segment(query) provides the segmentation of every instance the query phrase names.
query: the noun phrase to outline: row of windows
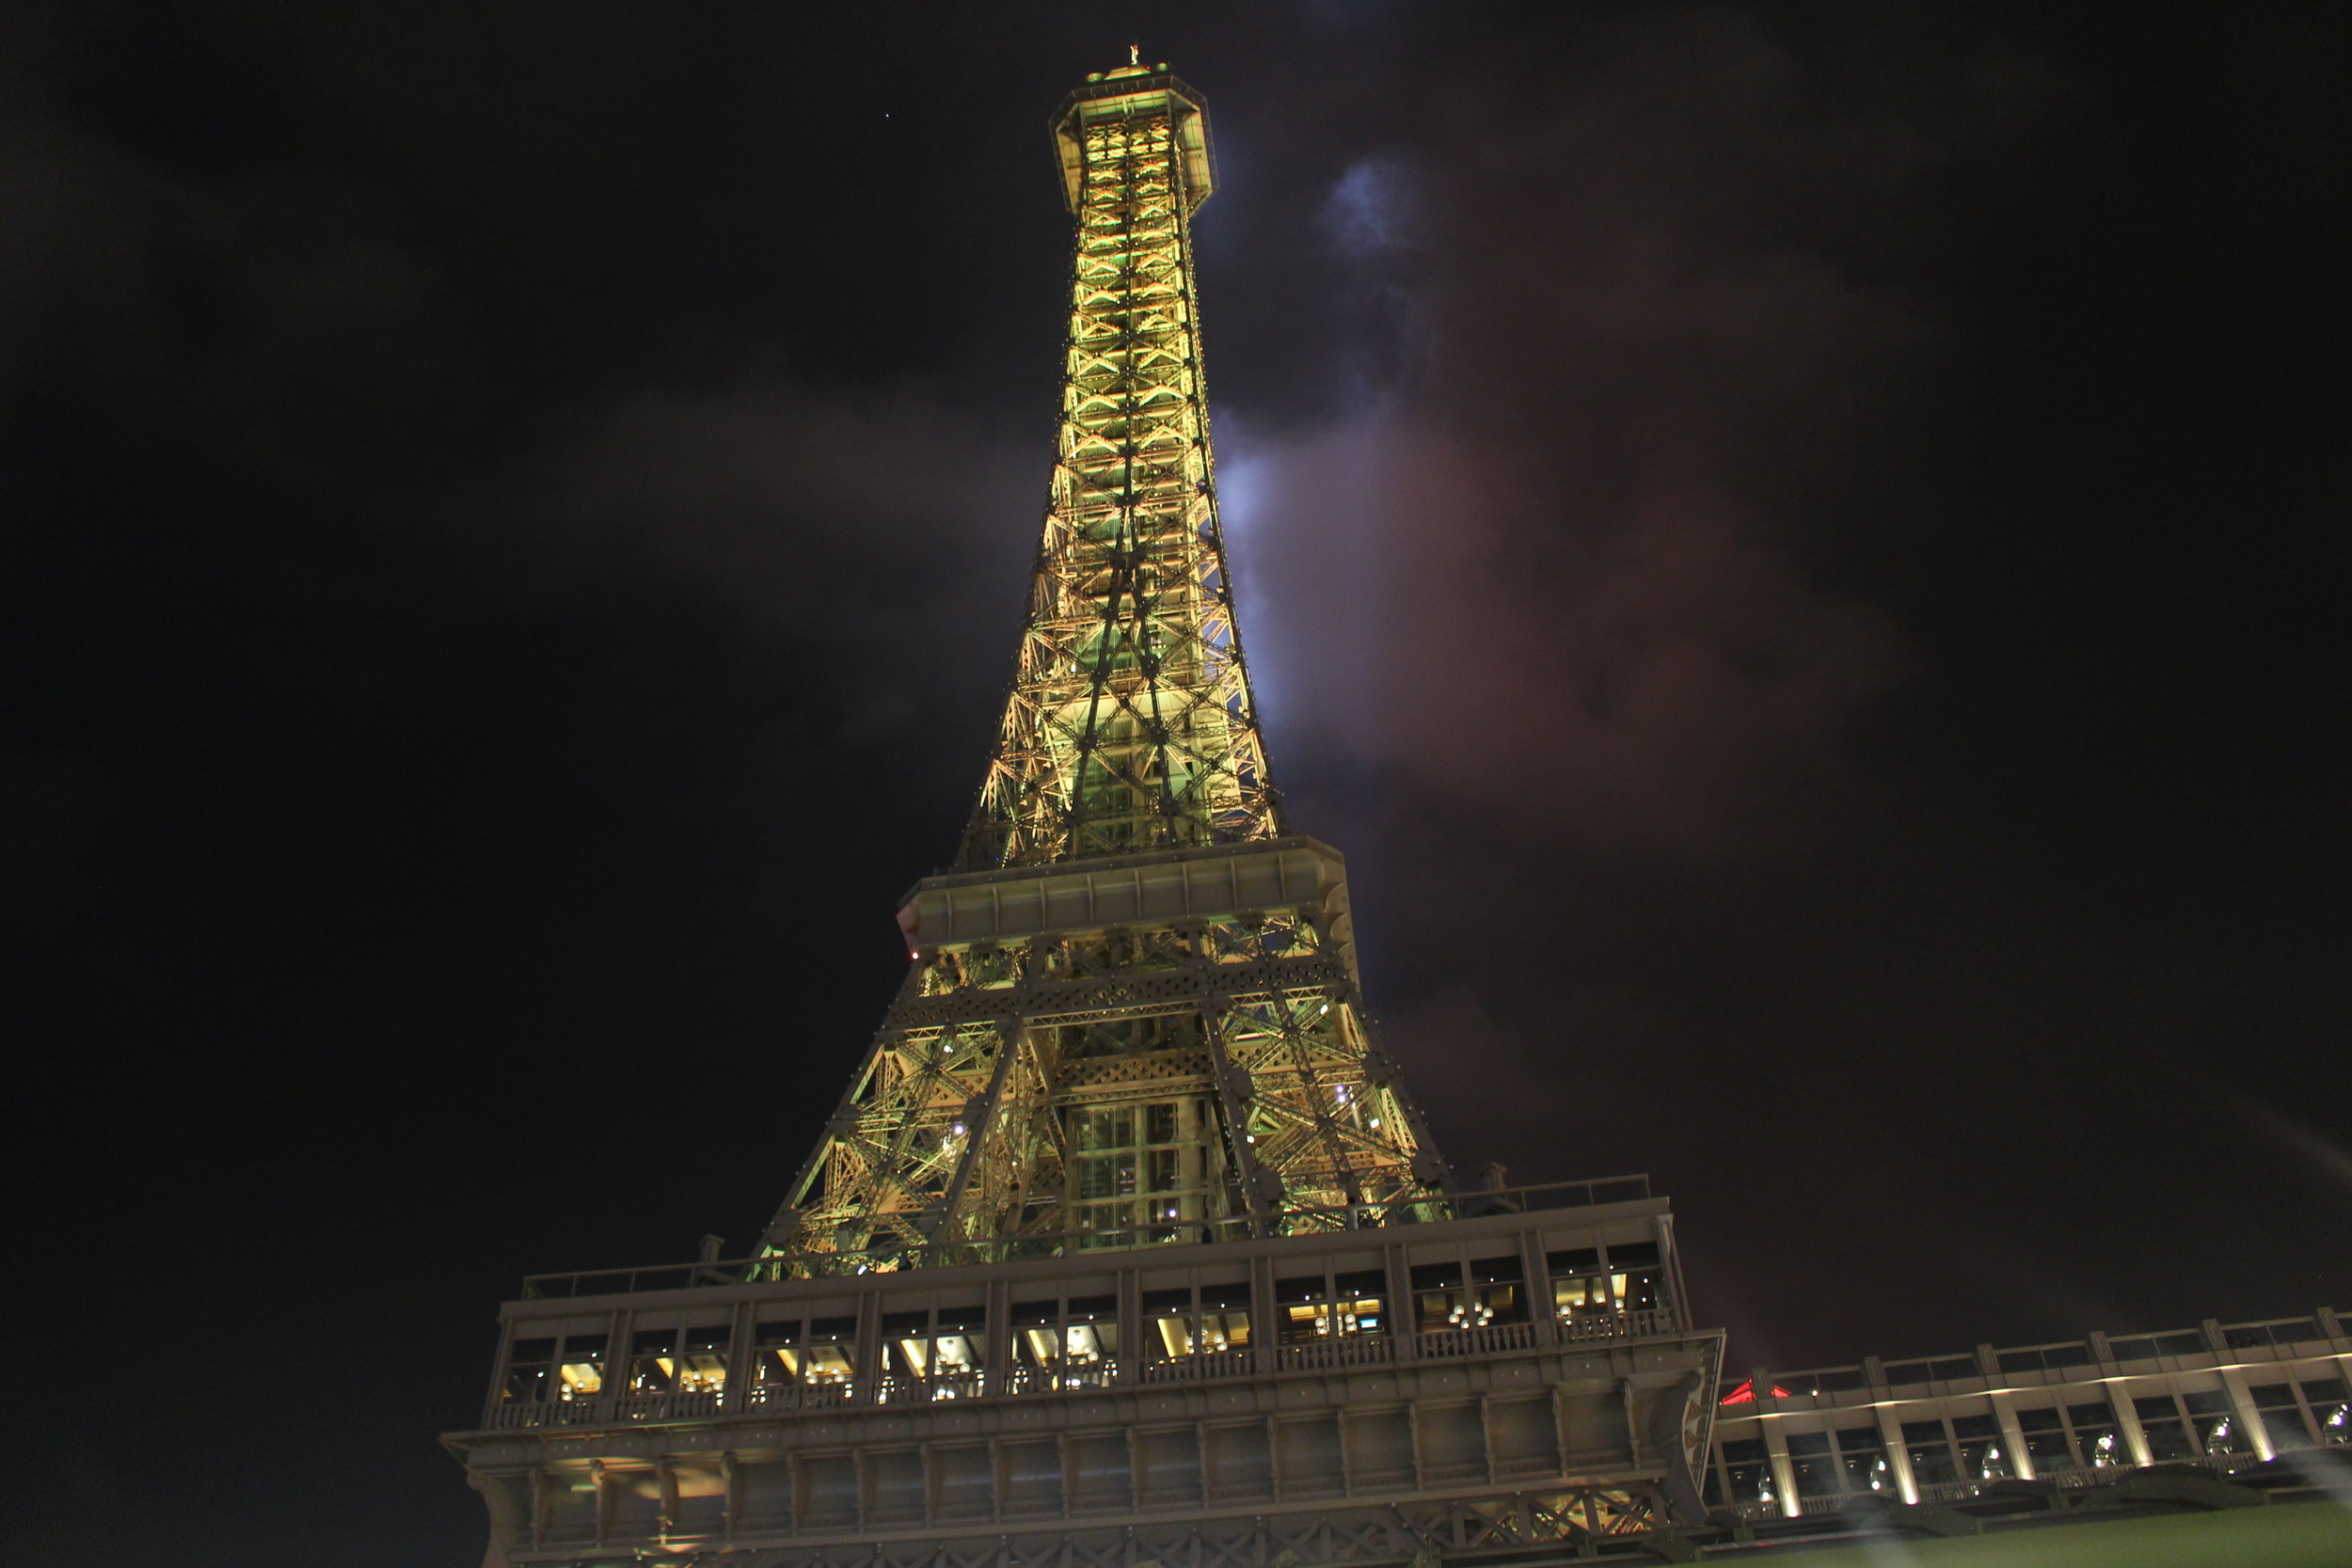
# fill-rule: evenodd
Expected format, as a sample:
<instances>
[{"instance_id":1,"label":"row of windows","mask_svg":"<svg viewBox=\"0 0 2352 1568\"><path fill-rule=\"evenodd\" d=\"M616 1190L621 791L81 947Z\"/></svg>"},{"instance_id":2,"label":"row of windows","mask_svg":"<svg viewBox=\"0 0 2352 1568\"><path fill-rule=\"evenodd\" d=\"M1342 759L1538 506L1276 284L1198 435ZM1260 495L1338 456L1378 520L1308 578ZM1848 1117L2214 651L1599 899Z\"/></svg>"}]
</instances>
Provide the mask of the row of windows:
<instances>
[{"instance_id":1,"label":"row of windows","mask_svg":"<svg viewBox=\"0 0 2352 1568\"><path fill-rule=\"evenodd\" d=\"M1247 1282L1182 1287L1143 1292L1141 1353L1153 1362L1248 1349L1262 1322L1279 1346L1392 1332L1387 1275L1377 1270L1284 1276L1275 1280L1270 1312L1259 1317ZM724 1389L729 1377L730 1328L719 1325L638 1329L618 1359L606 1332L516 1339L510 1349L501 1397L511 1401L571 1401L601 1395L615 1375L629 1395ZM1417 1265L1409 1271L1410 1305L1417 1332L1434 1332L1527 1322L1529 1294L1518 1257L1509 1256ZM1104 1295L1014 1303L1008 1314L1013 1365L1051 1374L1106 1364L1120 1353L1117 1297ZM1556 1313L1567 1322L1608 1311L1656 1308L1662 1297L1658 1246L1643 1243L1548 1254ZM885 1313L879 1322L880 1367L884 1375L938 1380L984 1371L990 1343L982 1307ZM860 1367L855 1318L764 1319L754 1325L748 1378L761 1386L847 1383Z\"/></svg>"},{"instance_id":2,"label":"row of windows","mask_svg":"<svg viewBox=\"0 0 2352 1568\"><path fill-rule=\"evenodd\" d=\"M2017 1409L2017 1425L2036 1475L2131 1465L2135 1463L2115 1409L2105 1401ZM1915 1481L1922 1486L2005 1480L2020 1472L1994 1414L1904 1421L1899 1431ZM2154 1463L2256 1450L2225 1391L2210 1390L2139 1396L2132 1403ZM1799 1497L1896 1490L1883 1437L1875 1424L1820 1433L1788 1433L1786 1441ZM2249 1391L2272 1449L2282 1451L2352 1440L2352 1405L2344 1379L2332 1377L2253 1386ZM1761 1437L1724 1441L1708 1484L1710 1500L1778 1502L1765 1443Z\"/></svg>"}]
</instances>

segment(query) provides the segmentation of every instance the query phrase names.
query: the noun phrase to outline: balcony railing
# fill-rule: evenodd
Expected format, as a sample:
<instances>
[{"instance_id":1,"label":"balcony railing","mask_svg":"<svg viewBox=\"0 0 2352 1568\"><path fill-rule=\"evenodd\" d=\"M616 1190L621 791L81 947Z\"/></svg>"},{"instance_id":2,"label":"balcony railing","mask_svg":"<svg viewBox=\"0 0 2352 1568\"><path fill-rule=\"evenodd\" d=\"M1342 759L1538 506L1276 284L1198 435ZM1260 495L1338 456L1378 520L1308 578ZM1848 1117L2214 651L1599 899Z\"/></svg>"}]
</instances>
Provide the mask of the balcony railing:
<instances>
[{"instance_id":1,"label":"balcony railing","mask_svg":"<svg viewBox=\"0 0 2352 1568\"><path fill-rule=\"evenodd\" d=\"M1488 1324L1483 1326L1424 1333L1419 1336L1420 1354L1429 1357L1462 1357L1529 1349L1534 1344L1534 1324L1527 1323Z\"/></svg>"},{"instance_id":2,"label":"balcony railing","mask_svg":"<svg viewBox=\"0 0 2352 1568\"><path fill-rule=\"evenodd\" d=\"M749 1281L866 1274L1169 1244L1168 1226L1124 1230L1103 1230L920 1243L901 1241L882 1249L786 1251L750 1259L525 1276L523 1299L568 1298L740 1284ZM1592 1180L1491 1189L1471 1193L1421 1194L1389 1203L1301 1209L1264 1218L1240 1217L1179 1226L1189 1241L1206 1243L1274 1235L1304 1236L1645 1200L1652 1196L1645 1174Z\"/></svg>"},{"instance_id":3,"label":"balcony railing","mask_svg":"<svg viewBox=\"0 0 2352 1568\"><path fill-rule=\"evenodd\" d=\"M2336 1310L2324 1308L2301 1317L2226 1323L2116 1338L2102 1336L2038 1345L1994 1348L1990 1370L1974 1353L1797 1370L1773 1370L1755 1384L1759 1401L1772 1385L1789 1390L1791 1399L1818 1401L1814 1407L1869 1404L1897 1389L1906 1398L2008 1387L2041 1388L2090 1381L2125 1368L2156 1367L2185 1370L2296 1360L2317 1354L2341 1354L2352 1338Z\"/></svg>"},{"instance_id":4,"label":"balcony railing","mask_svg":"<svg viewBox=\"0 0 2352 1568\"><path fill-rule=\"evenodd\" d=\"M1259 1354L1265 1358L1267 1371L1319 1370L1386 1364L1394 1359L1391 1340L1384 1335L1348 1334L1306 1342L1267 1347Z\"/></svg>"},{"instance_id":5,"label":"balcony railing","mask_svg":"<svg viewBox=\"0 0 2352 1568\"><path fill-rule=\"evenodd\" d=\"M1257 1353L1254 1349L1241 1348L1145 1363L1141 1368L1141 1381L1152 1384L1185 1383L1214 1379L1254 1375L1258 1369Z\"/></svg>"},{"instance_id":6,"label":"balcony railing","mask_svg":"<svg viewBox=\"0 0 2352 1568\"><path fill-rule=\"evenodd\" d=\"M1575 1341L1642 1338L1677 1333L1680 1330L1673 1313L1663 1308L1635 1308L1620 1311L1578 1316L1560 1322L1560 1334L1564 1339Z\"/></svg>"}]
</instances>

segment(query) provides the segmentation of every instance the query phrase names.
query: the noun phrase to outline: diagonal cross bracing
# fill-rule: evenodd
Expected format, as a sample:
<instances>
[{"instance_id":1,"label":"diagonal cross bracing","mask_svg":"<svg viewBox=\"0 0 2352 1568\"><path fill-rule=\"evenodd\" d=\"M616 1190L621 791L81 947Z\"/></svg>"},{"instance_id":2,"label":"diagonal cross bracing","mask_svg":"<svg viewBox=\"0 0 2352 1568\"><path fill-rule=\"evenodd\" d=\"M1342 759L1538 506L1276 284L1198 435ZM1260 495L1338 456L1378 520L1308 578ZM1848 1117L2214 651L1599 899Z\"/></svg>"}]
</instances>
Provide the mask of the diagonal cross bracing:
<instances>
[{"instance_id":1,"label":"diagonal cross bracing","mask_svg":"<svg viewBox=\"0 0 2352 1568\"><path fill-rule=\"evenodd\" d=\"M1169 76L1146 76L1125 90L1080 97L1060 124L1076 216L1071 313L1057 457L1024 635L999 736L957 863L966 869L1034 864L1144 848L1189 847L1270 837L1279 831L1233 612L1215 493L1189 226L1191 212L1205 196L1205 120L1197 100Z\"/></svg>"},{"instance_id":2,"label":"diagonal cross bracing","mask_svg":"<svg viewBox=\"0 0 2352 1568\"><path fill-rule=\"evenodd\" d=\"M1066 104L1055 134L1075 223L1069 338L1056 461L1030 600L999 735L955 870L921 883L900 917L915 965L764 1243L781 1274L875 1270L1374 1225L1406 1217L1444 1176L1418 1114L1372 1042L1359 995L1342 863L1328 847L1281 833L1242 655L1216 512L1188 221L1213 184L1201 103L1174 77L1138 68L1106 73Z\"/></svg>"}]
</instances>

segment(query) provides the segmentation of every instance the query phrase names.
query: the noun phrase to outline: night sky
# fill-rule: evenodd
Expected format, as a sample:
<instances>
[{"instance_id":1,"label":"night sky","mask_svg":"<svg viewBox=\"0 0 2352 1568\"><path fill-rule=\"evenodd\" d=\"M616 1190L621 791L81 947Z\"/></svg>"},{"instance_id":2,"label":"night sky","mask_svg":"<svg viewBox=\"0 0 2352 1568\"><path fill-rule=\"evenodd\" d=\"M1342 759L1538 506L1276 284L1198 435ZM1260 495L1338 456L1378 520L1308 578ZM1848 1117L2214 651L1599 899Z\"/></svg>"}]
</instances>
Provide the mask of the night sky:
<instances>
[{"instance_id":1,"label":"night sky","mask_svg":"<svg viewBox=\"0 0 2352 1568\"><path fill-rule=\"evenodd\" d=\"M952 855L1008 678L1054 425L1068 236L1043 127L1063 92L1138 41L1208 97L1224 183L1197 226L1225 510L1259 693L1293 824L1346 850L1373 1010L1454 1164L1537 1180L1646 1170L1676 1201L1699 1318L1732 1331L1731 1365L1797 1367L2352 1306L2352 853L2345 680L2347 18L2343 8L1840 5L140 5L11 6L0 35L0 909L8 927L13 1462L0 1470L0 1557L34 1566L472 1563L485 1520L435 1435L474 1418L500 1301L524 1273L689 1258L705 1231L747 1247L828 1113L903 972L896 897Z\"/></svg>"}]
</instances>

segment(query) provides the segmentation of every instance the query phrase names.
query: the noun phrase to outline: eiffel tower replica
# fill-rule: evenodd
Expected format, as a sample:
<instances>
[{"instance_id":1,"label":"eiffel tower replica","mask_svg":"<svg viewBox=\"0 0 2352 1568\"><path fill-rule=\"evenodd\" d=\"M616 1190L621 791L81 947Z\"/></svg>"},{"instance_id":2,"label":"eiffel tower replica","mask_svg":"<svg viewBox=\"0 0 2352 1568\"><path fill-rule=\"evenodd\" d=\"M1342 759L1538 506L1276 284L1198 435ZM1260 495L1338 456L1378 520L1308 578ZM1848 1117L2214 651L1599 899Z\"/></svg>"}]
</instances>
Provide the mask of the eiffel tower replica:
<instances>
[{"instance_id":1,"label":"eiffel tower replica","mask_svg":"<svg viewBox=\"0 0 2352 1568\"><path fill-rule=\"evenodd\" d=\"M740 1568L1303 1568L1307 1564L1554 1560L1566 1550L1678 1557L1679 1528L1696 1524L1722 1335L1690 1326L1668 1206L1639 1176L1532 1188L1457 1180L1372 1032L1361 1001L1342 856L1288 828L1267 769L1219 531L1189 226L1216 182L1203 101L1165 68L1132 59L1071 93L1053 122L1053 146L1075 228L1066 375L1042 540L999 736L954 867L916 884L898 914L913 962L901 992L753 1257L596 1274L534 1276L502 1311L501 1349L481 1429L446 1437L490 1507L489 1565L687 1562Z\"/></svg>"}]
</instances>

